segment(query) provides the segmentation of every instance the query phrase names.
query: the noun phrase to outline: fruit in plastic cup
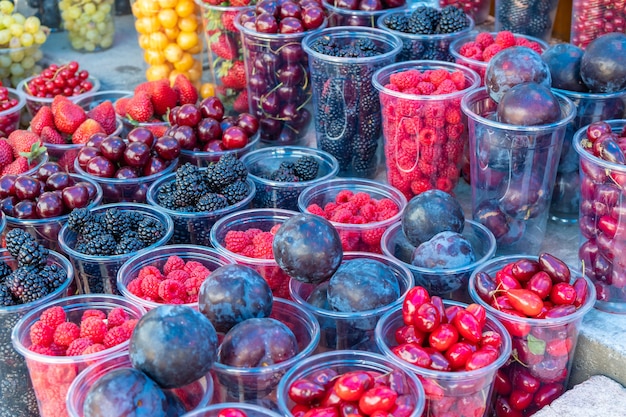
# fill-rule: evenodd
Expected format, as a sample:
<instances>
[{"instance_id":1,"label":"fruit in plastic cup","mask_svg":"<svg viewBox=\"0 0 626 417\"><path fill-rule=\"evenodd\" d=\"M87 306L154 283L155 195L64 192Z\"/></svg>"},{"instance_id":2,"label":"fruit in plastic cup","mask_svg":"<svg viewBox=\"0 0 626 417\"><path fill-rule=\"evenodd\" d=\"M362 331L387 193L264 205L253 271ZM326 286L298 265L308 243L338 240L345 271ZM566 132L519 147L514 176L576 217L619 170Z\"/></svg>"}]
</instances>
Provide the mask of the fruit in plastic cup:
<instances>
[{"instance_id":1,"label":"fruit in plastic cup","mask_svg":"<svg viewBox=\"0 0 626 417\"><path fill-rule=\"evenodd\" d=\"M219 417L224 410L230 410L232 409L244 412L247 417L280 417L281 415L269 409L259 405L235 402L229 402L227 403L215 404L202 408L196 410L192 412L185 414L185 417Z\"/></svg>"},{"instance_id":2,"label":"fruit in plastic cup","mask_svg":"<svg viewBox=\"0 0 626 417\"><path fill-rule=\"evenodd\" d=\"M469 26L457 32L441 34L418 34L406 33L398 30L390 29L385 23L386 17L399 16L403 16L410 17L414 10L410 9L409 10L395 11L387 12L379 17L377 23L378 27L396 35L402 40L403 45L402 50L397 58L397 62L417 60L432 60L454 62L454 58L449 51L449 46L451 42L471 32L474 28L475 23L471 16L468 15Z\"/></svg>"},{"instance_id":3,"label":"fruit in plastic cup","mask_svg":"<svg viewBox=\"0 0 626 417\"><path fill-rule=\"evenodd\" d=\"M399 344L395 338L395 333L404 323L401 306L397 306L381 317L376 328L376 341L383 355L406 370L415 373L423 385L426 397L426 415L435 417L442 416L448 411L453 415L468 415L481 417L488 415L492 390L497 370L508 362L511 352L511 340L505 327L491 314L487 314L484 329L497 332L501 336L502 344L498 358L486 367L470 371L463 370L454 372L439 371L420 367L406 362L395 355L391 349ZM465 307L465 304L454 301L444 300L444 307L454 306Z\"/></svg>"},{"instance_id":4,"label":"fruit in plastic cup","mask_svg":"<svg viewBox=\"0 0 626 417\"><path fill-rule=\"evenodd\" d=\"M406 4L397 7L372 11L358 10L353 10L345 8L339 6L337 0L324 0L322 3L324 8L328 11L328 27L345 26L361 26L375 28L378 18L382 15L391 10L401 10L407 8Z\"/></svg>"},{"instance_id":5,"label":"fruit in plastic cup","mask_svg":"<svg viewBox=\"0 0 626 417\"><path fill-rule=\"evenodd\" d=\"M372 372L385 375L391 375L403 383L398 384L403 391L407 401L403 404L412 406L413 411L405 414L406 409L402 409L403 415L410 417L418 417L423 414L425 403L425 394L421 383L414 373L409 372L406 368L395 363L380 354L370 352L339 350L314 355L295 366L282 378L277 391L278 406L283 416L294 417L293 408L296 404L288 395L290 386L296 381L310 378L315 375L326 372L336 372L339 376L351 372Z\"/></svg>"},{"instance_id":6,"label":"fruit in plastic cup","mask_svg":"<svg viewBox=\"0 0 626 417\"><path fill-rule=\"evenodd\" d=\"M234 259L218 252L214 249L203 246L189 245L166 245L147 252L139 253L129 259L122 265L117 274L117 287L120 294L136 303L141 305L148 311L161 305L161 303L139 297L128 290L128 284L138 276L141 269L147 266L153 266L162 271L169 257L176 256L186 262L191 261L199 262L211 271L212 271L222 266L235 263ZM199 303L195 302L186 305L197 310Z\"/></svg>"},{"instance_id":7,"label":"fruit in plastic cup","mask_svg":"<svg viewBox=\"0 0 626 417\"><path fill-rule=\"evenodd\" d=\"M27 88L28 82L38 75L34 75L24 79L17 85L16 89L26 95L26 107L31 117L34 117L42 106L51 106L53 99L52 97L39 97L28 93ZM92 88L90 91L77 95L68 97L68 99L74 102L81 99L87 95L99 91L101 84L98 79L90 75L87 80L92 83Z\"/></svg>"},{"instance_id":8,"label":"fruit in plastic cup","mask_svg":"<svg viewBox=\"0 0 626 417\"><path fill-rule=\"evenodd\" d=\"M588 295L586 301L572 314L555 318L540 319L514 316L494 308L480 297L476 288L477 273L485 272L492 277L507 264L522 259L538 260L538 256L514 255L495 258L479 266L470 277L469 292L474 302L480 304L487 310L487 314L494 317L506 328L512 339L512 360L498 371L498 379L502 382L513 381L513 392L508 392L500 385L493 390L496 408L505 401L511 406L511 398L525 398L520 402L516 402L517 410L525 415L531 415L560 395L566 389L575 352L579 332L583 317L593 306L595 299L593 285L587 280ZM572 273L571 282L581 276L579 272L570 269ZM526 386L530 392L523 395ZM558 346L567 348L558 350Z\"/></svg>"},{"instance_id":9,"label":"fruit in plastic cup","mask_svg":"<svg viewBox=\"0 0 626 417\"><path fill-rule=\"evenodd\" d=\"M38 243L49 249L62 252L59 246L58 237L60 230L67 220L69 213L60 216L49 218L27 219L22 219L10 216L6 216L6 228L2 233L3 237L11 230L17 228L23 229L32 235ZM74 174L69 174L75 183L84 181L89 183L95 188L96 192L95 196L88 205L87 208L91 209L99 205L102 199L102 190L98 183L90 179L80 175Z\"/></svg>"},{"instance_id":10,"label":"fruit in plastic cup","mask_svg":"<svg viewBox=\"0 0 626 417\"><path fill-rule=\"evenodd\" d=\"M479 25L485 22L488 18L491 4L491 1L487 0L439 0L439 4L440 8L444 8L445 6L452 5L463 10L467 14L474 19L476 25Z\"/></svg>"},{"instance_id":11,"label":"fruit in plastic cup","mask_svg":"<svg viewBox=\"0 0 626 417\"><path fill-rule=\"evenodd\" d=\"M380 104L377 92L371 81L372 73L394 62L402 47L402 42L398 36L382 29L361 27L331 27L309 35L302 40L303 49L308 54L313 96L313 110L316 127L317 147L333 155L339 162L340 176L353 176L367 178L375 177L378 166L378 149L380 145L381 127ZM327 38L332 39L340 51L359 40L371 41L380 53L374 56L360 57L337 57L318 52L315 45Z\"/></svg>"},{"instance_id":12,"label":"fruit in plastic cup","mask_svg":"<svg viewBox=\"0 0 626 417\"><path fill-rule=\"evenodd\" d=\"M626 314L626 269L623 264L626 257L623 249L625 240L623 236L623 231L626 218L622 215L624 204L623 199L625 191L620 185L626 173L626 166L606 161L592 155L581 145L581 141L586 140L586 126L577 131L573 139L573 146L580 159L580 199L579 224L580 236L578 258L584 266L585 275L594 283L597 294L596 308L608 312ZM607 121L615 134L619 134L626 125L626 119ZM605 227L615 228L613 233Z\"/></svg>"},{"instance_id":13,"label":"fruit in plastic cup","mask_svg":"<svg viewBox=\"0 0 626 417\"><path fill-rule=\"evenodd\" d=\"M17 106L1 111L0 112L0 131L3 137L8 137L10 133L18 129L22 110L26 103L26 98L25 94L16 89L8 88L7 89L9 93L9 98L18 100Z\"/></svg>"},{"instance_id":14,"label":"fruit in plastic cup","mask_svg":"<svg viewBox=\"0 0 626 417\"><path fill-rule=\"evenodd\" d=\"M190 163L199 167L207 167L213 163L217 163L222 156L228 154L233 154L240 159L245 155L255 150L258 146L260 137L258 133L251 137L247 144L243 148L229 150L215 151L195 151L182 148L179 156L180 166L184 165L186 163Z\"/></svg>"},{"instance_id":15,"label":"fruit in plastic cup","mask_svg":"<svg viewBox=\"0 0 626 417\"><path fill-rule=\"evenodd\" d=\"M249 193L244 199L234 204L221 209L209 212L186 212L173 210L160 206L158 202L158 192L161 187L175 181L175 173L171 173L155 181L148 190L147 201L154 209L164 213L173 220L173 229L172 244L192 244L197 245L210 246L209 233L217 221L228 214L249 208L255 193L255 188L254 183L249 177L246 181Z\"/></svg>"},{"instance_id":16,"label":"fruit in plastic cup","mask_svg":"<svg viewBox=\"0 0 626 417\"><path fill-rule=\"evenodd\" d=\"M40 72L42 69L38 63L43 57L43 52L39 43L28 47L12 48L0 48L0 80L6 87L17 87L22 79L32 76Z\"/></svg>"},{"instance_id":17,"label":"fruit in plastic cup","mask_svg":"<svg viewBox=\"0 0 626 417\"><path fill-rule=\"evenodd\" d=\"M462 267L447 269L433 269L415 266L411 264L412 255L415 248L406 238L399 222L389 227L383 235L381 241L382 250L384 255L400 262L412 272L416 284L427 289L429 294L461 301L470 301L467 291L467 285L471 274L478 266L492 258L496 250L496 239L488 228L477 222L466 219L462 234L470 243L475 254L476 261Z\"/></svg>"},{"instance_id":18,"label":"fruit in plastic cup","mask_svg":"<svg viewBox=\"0 0 626 417\"><path fill-rule=\"evenodd\" d=\"M379 352L376 342L374 332L377 323L382 315L400 305L407 291L414 286L413 276L406 266L394 259L376 254L361 252L344 252L343 261L359 259L369 259L381 262L391 269L399 285L401 297L393 303L371 310L355 312L342 312L320 307L309 302L312 297L321 298L320 293L326 293L327 282L317 285L304 283L294 279L290 280L289 287L291 295L294 301L312 312L320 324L321 334L318 352L333 350L357 350L375 352ZM376 293L371 296L376 298Z\"/></svg>"},{"instance_id":19,"label":"fruit in plastic cup","mask_svg":"<svg viewBox=\"0 0 626 417\"><path fill-rule=\"evenodd\" d=\"M229 366L216 361L211 372L213 376L215 389L214 403L233 402L256 402L271 401L282 376L290 369L298 363L311 356L317 347L320 337L319 324L314 316L305 308L293 302L276 297L273 302L272 311L269 317L284 323L293 333L297 341L299 352L294 356L284 361L267 366L244 368Z\"/></svg>"},{"instance_id":20,"label":"fruit in plastic cup","mask_svg":"<svg viewBox=\"0 0 626 417\"><path fill-rule=\"evenodd\" d=\"M48 153L49 152L45 151L38 156L29 163L29 169L26 171L20 174L21 175L32 175L36 173L42 165L46 163L49 159Z\"/></svg>"},{"instance_id":21,"label":"fruit in plastic cup","mask_svg":"<svg viewBox=\"0 0 626 417\"><path fill-rule=\"evenodd\" d=\"M257 271L268 283L275 297L290 298L289 291L289 282L290 278L278 265L273 257L268 259L256 258L242 254L236 253L227 248L226 235L231 231L246 231L250 229L258 229L264 232L269 232L274 226L282 224L298 212L278 209L251 209L231 213L217 220L210 231L210 245L219 252L235 260L237 264L245 265Z\"/></svg>"},{"instance_id":22,"label":"fruit in plastic cup","mask_svg":"<svg viewBox=\"0 0 626 417\"><path fill-rule=\"evenodd\" d=\"M532 126L520 126L503 123L493 120L497 105L484 87L473 91L464 96L461 103L463 113L468 117L472 197L472 218L482 223L490 229L496 238L498 255L518 253L537 253L544 237L548 219L550 199L552 195L560 153L567 126L575 117L575 105L567 98L555 92L561 108L561 119L554 123Z\"/></svg>"},{"instance_id":23,"label":"fruit in plastic cup","mask_svg":"<svg viewBox=\"0 0 626 417\"><path fill-rule=\"evenodd\" d=\"M73 267L65 257L55 252L51 252L49 257L48 264L55 264L62 268L67 274L67 280L55 291L36 301L30 303L7 307L0 307L0 372L5 382L11 384L12 389L0 391L0 413L15 416L21 415L39 417L37 402L24 358L14 349L11 343L11 332L18 321L30 311L53 301L67 296L73 292L71 286L73 279ZM13 268L17 268L17 263L5 248L0 253L0 260L5 262Z\"/></svg>"},{"instance_id":24,"label":"fruit in plastic cup","mask_svg":"<svg viewBox=\"0 0 626 417\"><path fill-rule=\"evenodd\" d=\"M77 233L70 230L65 223L59 233L59 244L62 251L68 256L74 267L78 292L82 294L93 293L100 293L117 294L116 278L119 268L130 258L139 252L132 252L120 255L100 256L88 255L74 250L77 238ZM108 209L116 208L122 211L135 211L152 218L165 226L165 233L163 237L153 244L141 250L148 251L164 245L169 241L173 233L173 223L171 218L161 210L145 204L131 203L116 203L98 206L90 211L94 213L105 213Z\"/></svg>"},{"instance_id":25,"label":"fruit in plastic cup","mask_svg":"<svg viewBox=\"0 0 626 417\"><path fill-rule=\"evenodd\" d=\"M373 84L380 92L387 173L387 182L402 191L408 199L426 190L435 188L450 193L458 182L465 148L468 140L468 134L466 121L461 111L461 98L479 86L480 80L477 73L461 65L450 63L427 61L412 61L388 66L374 73ZM460 72L465 77L465 88L445 94L420 95L394 91L389 86L392 75L415 69L420 72L442 70L451 74Z\"/></svg>"},{"instance_id":26,"label":"fruit in plastic cup","mask_svg":"<svg viewBox=\"0 0 626 417\"><path fill-rule=\"evenodd\" d=\"M591 41L605 34L615 32L620 32L624 33L624 25L626 17L626 12L623 7L614 6L608 3L600 2L599 1L589 2L578 0L573 0L572 7L570 33L570 42L574 45L584 49Z\"/></svg>"},{"instance_id":27,"label":"fruit in plastic cup","mask_svg":"<svg viewBox=\"0 0 626 417\"><path fill-rule=\"evenodd\" d=\"M115 370L127 368L133 368L127 351L112 356L92 364L82 371L74 380L69 387L66 400L67 411L69 417L84 417L83 406L87 395L93 384L97 382L100 378ZM207 406L211 401L213 394L213 382L211 376L207 375L185 386L168 390L163 390L170 392L180 399L188 412Z\"/></svg>"},{"instance_id":28,"label":"fruit in plastic cup","mask_svg":"<svg viewBox=\"0 0 626 417\"><path fill-rule=\"evenodd\" d=\"M550 40L555 19L559 0L539 1L533 1L528 3L522 4L512 0L495 0L495 31L508 30L512 32L535 37L543 40L547 42Z\"/></svg>"},{"instance_id":29,"label":"fruit in plastic cup","mask_svg":"<svg viewBox=\"0 0 626 417\"><path fill-rule=\"evenodd\" d=\"M109 358L119 352L128 351L128 340L117 345L99 352L75 356L52 356L35 353L28 348L31 346L30 329L33 324L38 321L42 312L49 308L59 306L66 310L67 320L79 325L84 311L91 309L96 309L107 313L115 308L123 308L131 319L138 319L145 314L145 310L140 306L119 296L102 294L100 295L80 295L63 298L41 305L37 308L32 310L19 321L13 329L12 338L14 347L25 359L38 403L41 417L58 417L67 415L66 396L73 381L84 369L93 364Z\"/></svg>"},{"instance_id":30,"label":"fruit in plastic cup","mask_svg":"<svg viewBox=\"0 0 626 417\"><path fill-rule=\"evenodd\" d=\"M98 2L94 2L86 3L81 0L60 0L58 5L62 20L63 27L67 33L70 46L75 50L81 52L95 52L105 50L109 48L113 45L115 36L114 13L114 0L105 0Z\"/></svg>"},{"instance_id":31,"label":"fruit in plastic cup","mask_svg":"<svg viewBox=\"0 0 626 417\"><path fill-rule=\"evenodd\" d=\"M339 166L336 158L326 152L313 148L289 146L279 146L259 149L241 157L241 161L245 164L251 178L255 184L256 188L255 198L252 203L254 208L274 208L298 211L298 198L302 191L307 187L333 179L339 171ZM313 157L319 166L318 173L315 179L306 181L290 182L282 182L269 179L270 174L276 171L282 163L294 163L304 156Z\"/></svg>"}]
</instances>

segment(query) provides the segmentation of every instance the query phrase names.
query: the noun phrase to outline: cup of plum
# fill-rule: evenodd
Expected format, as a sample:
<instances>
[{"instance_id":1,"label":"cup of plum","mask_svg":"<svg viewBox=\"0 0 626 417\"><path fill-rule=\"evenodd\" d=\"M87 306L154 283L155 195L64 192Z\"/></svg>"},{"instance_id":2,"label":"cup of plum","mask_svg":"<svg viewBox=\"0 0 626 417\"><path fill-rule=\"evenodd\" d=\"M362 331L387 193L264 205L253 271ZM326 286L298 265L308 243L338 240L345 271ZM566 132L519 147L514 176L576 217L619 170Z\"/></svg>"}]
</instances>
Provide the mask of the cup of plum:
<instances>
[{"instance_id":1,"label":"cup of plum","mask_svg":"<svg viewBox=\"0 0 626 417\"><path fill-rule=\"evenodd\" d=\"M241 417L279 417L281 415L265 407L258 405L245 403L231 402L227 403L215 404L195 410L192 412L185 414L185 417L223 417L233 415Z\"/></svg>"},{"instance_id":2,"label":"cup of plum","mask_svg":"<svg viewBox=\"0 0 626 417\"><path fill-rule=\"evenodd\" d=\"M504 326L482 307L476 304L465 304L453 301L443 301L439 296L430 296L424 288L418 286L411 289L400 306L388 311L379 321L376 327L376 341L382 353L395 364L415 374L423 385L426 397L425 415L435 417L452 415L487 416L489 412L492 389L497 382L495 378L497 370L507 362L511 353L511 340Z\"/></svg>"},{"instance_id":3,"label":"cup of plum","mask_svg":"<svg viewBox=\"0 0 626 417\"><path fill-rule=\"evenodd\" d=\"M84 406L88 397L95 398L100 395L96 383L102 378L118 370L132 368L128 352L121 352L104 359L100 360L90 365L76 377L69 387L66 400L67 411L68 417L85 417ZM170 406L170 410L175 410L179 413L195 411L210 404L213 394L213 382L211 376L207 375L187 385L177 388L163 390Z\"/></svg>"},{"instance_id":4,"label":"cup of plum","mask_svg":"<svg viewBox=\"0 0 626 417\"><path fill-rule=\"evenodd\" d=\"M595 300L595 289L590 280L555 256L544 252L538 256L518 255L495 258L476 269L470 278L469 289L471 298L502 323L512 338L512 360L497 371L494 387L495 400L494 405L496 415L511 415L507 413L530 415L549 404L566 390L583 316L593 307Z\"/></svg>"},{"instance_id":5,"label":"cup of plum","mask_svg":"<svg viewBox=\"0 0 626 417\"><path fill-rule=\"evenodd\" d=\"M145 314L145 310L140 306L119 296L103 295L79 295L64 298L41 305L20 319L13 329L12 339L15 349L25 358L36 397L41 417L57 417L61 415L67 415L66 396L73 381L87 367L107 359L121 352L128 351L130 337L137 321Z\"/></svg>"},{"instance_id":6,"label":"cup of plum","mask_svg":"<svg viewBox=\"0 0 626 417\"><path fill-rule=\"evenodd\" d=\"M379 1L357 0L324 0L322 4L328 12L329 27L342 26L361 26L375 28L377 20L380 16L390 10L400 10L405 9L407 5L405 0L391 0Z\"/></svg>"},{"instance_id":7,"label":"cup of plum","mask_svg":"<svg viewBox=\"0 0 626 417\"><path fill-rule=\"evenodd\" d=\"M247 167L251 179L255 182L256 190L255 197L252 204L254 208L274 208L298 211L298 198L302 191L310 186L333 179L339 171L339 164L335 157L324 151L312 148L291 146L279 146L259 149L243 156L241 160Z\"/></svg>"},{"instance_id":8,"label":"cup of plum","mask_svg":"<svg viewBox=\"0 0 626 417\"><path fill-rule=\"evenodd\" d=\"M379 354L368 352L339 350L314 355L291 369L282 379L277 392L278 406L282 414L289 417L301 415L308 412L312 415L325 412L329 415L381 415L419 417L424 410L425 398L423 387L416 375Z\"/></svg>"}]
</instances>

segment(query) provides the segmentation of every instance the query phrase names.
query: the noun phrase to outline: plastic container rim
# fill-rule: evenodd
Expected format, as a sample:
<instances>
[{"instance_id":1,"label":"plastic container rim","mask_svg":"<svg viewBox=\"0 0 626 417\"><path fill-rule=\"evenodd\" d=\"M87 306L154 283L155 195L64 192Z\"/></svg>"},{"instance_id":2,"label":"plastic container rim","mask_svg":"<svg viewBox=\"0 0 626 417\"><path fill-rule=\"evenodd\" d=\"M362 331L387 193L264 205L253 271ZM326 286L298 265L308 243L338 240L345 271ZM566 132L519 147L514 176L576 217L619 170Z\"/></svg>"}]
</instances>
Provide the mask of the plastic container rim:
<instances>
[{"instance_id":1,"label":"plastic container rim","mask_svg":"<svg viewBox=\"0 0 626 417\"><path fill-rule=\"evenodd\" d=\"M26 97L28 101L40 103L52 103L55 98L40 97L29 94L26 90L27 83L39 75L39 74L23 79L17 86L16 89L23 92ZM101 83L99 79L91 75L86 79L92 82L92 89L84 93L72 96L65 97L74 102L79 99L90 93L98 92L101 86Z\"/></svg>"}]
</instances>

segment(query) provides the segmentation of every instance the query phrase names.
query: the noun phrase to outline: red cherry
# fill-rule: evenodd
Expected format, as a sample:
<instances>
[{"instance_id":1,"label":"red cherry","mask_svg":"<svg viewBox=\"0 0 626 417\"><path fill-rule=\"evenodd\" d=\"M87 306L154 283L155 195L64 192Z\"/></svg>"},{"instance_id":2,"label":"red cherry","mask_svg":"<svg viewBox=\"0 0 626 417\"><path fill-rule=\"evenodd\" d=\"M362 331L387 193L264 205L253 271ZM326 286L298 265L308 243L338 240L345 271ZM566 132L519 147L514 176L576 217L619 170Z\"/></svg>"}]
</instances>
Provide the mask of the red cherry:
<instances>
[{"instance_id":1,"label":"red cherry","mask_svg":"<svg viewBox=\"0 0 626 417\"><path fill-rule=\"evenodd\" d=\"M223 132L222 139L222 144L225 149L240 149L247 145L249 140L248 136L242 128L237 126L232 126L234 127L230 127Z\"/></svg>"},{"instance_id":2,"label":"red cherry","mask_svg":"<svg viewBox=\"0 0 626 417\"><path fill-rule=\"evenodd\" d=\"M90 200L89 191L85 186L78 184L71 186L66 188L62 190L62 200L65 207L69 210L76 208L80 208L85 207L89 204Z\"/></svg>"},{"instance_id":3,"label":"red cherry","mask_svg":"<svg viewBox=\"0 0 626 417\"><path fill-rule=\"evenodd\" d=\"M342 400L349 401L358 401L363 395L373 384L374 380L369 373L361 371L351 371L353 372L348 372L338 377L334 385L336 393Z\"/></svg>"},{"instance_id":4,"label":"red cherry","mask_svg":"<svg viewBox=\"0 0 626 417\"><path fill-rule=\"evenodd\" d=\"M64 211L63 203L60 197L54 192L45 192L41 194L37 200L36 207L36 213L39 218L47 218L56 217L62 215Z\"/></svg>"}]
</instances>

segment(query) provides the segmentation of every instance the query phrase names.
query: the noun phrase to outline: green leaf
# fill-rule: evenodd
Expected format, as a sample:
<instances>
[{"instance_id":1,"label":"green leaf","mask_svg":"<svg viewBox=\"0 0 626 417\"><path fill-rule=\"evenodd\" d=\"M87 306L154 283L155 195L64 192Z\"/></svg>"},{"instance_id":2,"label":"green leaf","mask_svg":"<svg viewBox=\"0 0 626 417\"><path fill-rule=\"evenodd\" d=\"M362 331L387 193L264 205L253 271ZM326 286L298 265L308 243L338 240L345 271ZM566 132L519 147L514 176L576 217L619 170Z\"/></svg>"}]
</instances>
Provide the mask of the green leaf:
<instances>
[{"instance_id":1,"label":"green leaf","mask_svg":"<svg viewBox=\"0 0 626 417\"><path fill-rule=\"evenodd\" d=\"M543 340L537 338L529 334L527 338L527 341L530 353L534 354L535 355L543 355L545 352L546 346L546 342Z\"/></svg>"}]
</instances>

